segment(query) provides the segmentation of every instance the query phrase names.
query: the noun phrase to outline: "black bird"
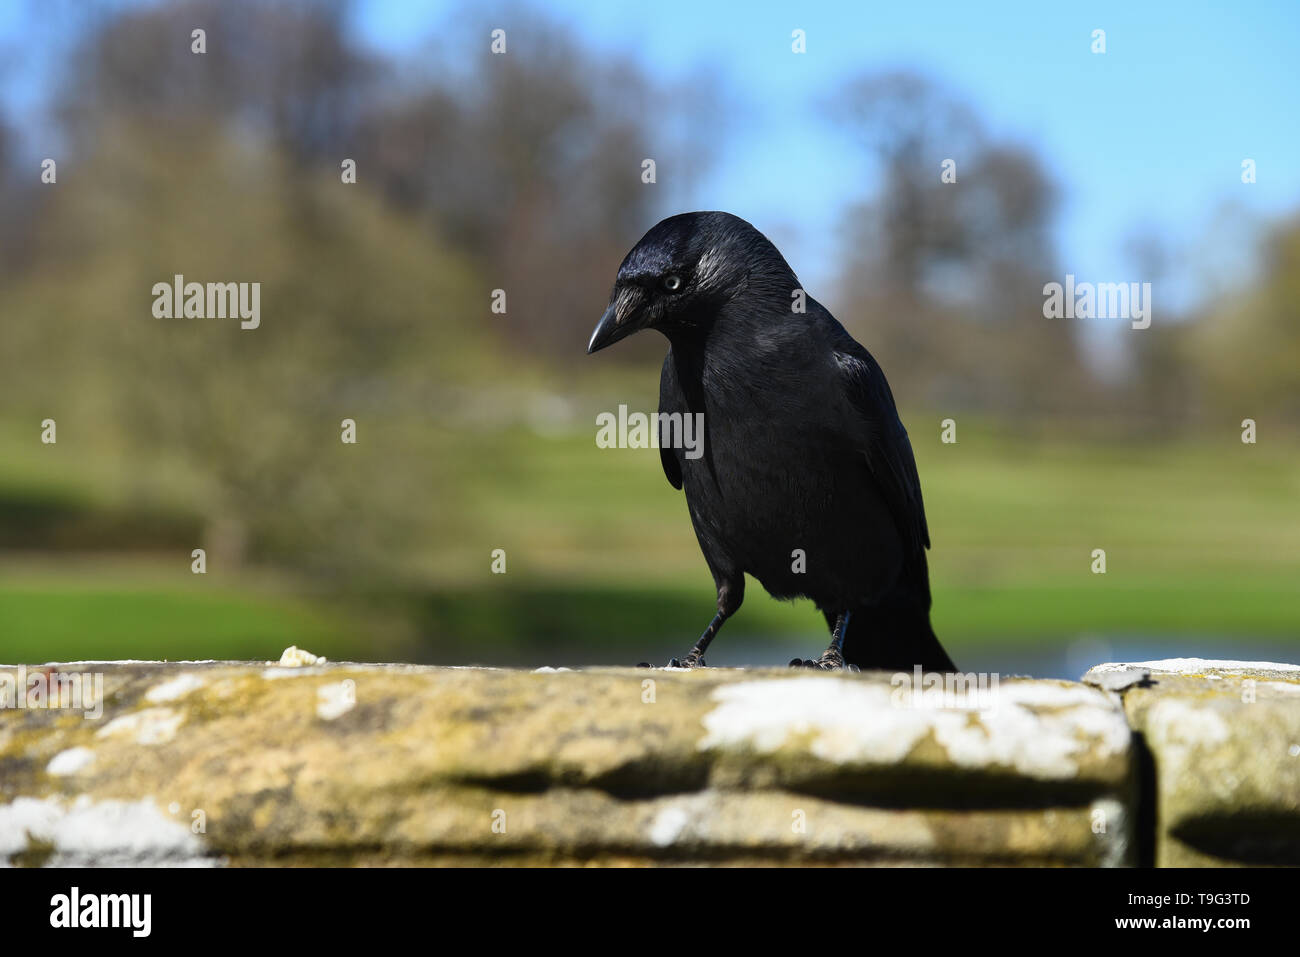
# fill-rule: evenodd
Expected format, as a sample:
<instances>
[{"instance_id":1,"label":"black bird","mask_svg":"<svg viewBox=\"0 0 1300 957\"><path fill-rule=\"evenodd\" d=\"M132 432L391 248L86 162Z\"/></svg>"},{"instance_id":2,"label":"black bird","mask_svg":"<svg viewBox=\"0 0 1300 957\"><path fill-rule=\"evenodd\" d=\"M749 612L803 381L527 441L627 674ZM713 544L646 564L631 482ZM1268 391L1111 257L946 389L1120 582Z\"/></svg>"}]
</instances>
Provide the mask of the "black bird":
<instances>
[{"instance_id":1,"label":"black bird","mask_svg":"<svg viewBox=\"0 0 1300 957\"><path fill-rule=\"evenodd\" d=\"M717 211L676 214L652 227L621 263L608 306L588 342L589 355L645 328L660 331L671 344L661 372L660 413L703 413L703 455L661 445L663 471L674 488L683 488L696 536L717 588L717 612L692 651L670 665L697 668L721 625L741 607L748 572L776 599L810 598L823 613L832 632L831 645L819 660L790 662L810 667L956 670L929 625L930 594L926 554L930 542L914 455L884 374L869 352L851 337L829 311L804 293L796 276L776 247L748 222Z\"/></svg>"}]
</instances>

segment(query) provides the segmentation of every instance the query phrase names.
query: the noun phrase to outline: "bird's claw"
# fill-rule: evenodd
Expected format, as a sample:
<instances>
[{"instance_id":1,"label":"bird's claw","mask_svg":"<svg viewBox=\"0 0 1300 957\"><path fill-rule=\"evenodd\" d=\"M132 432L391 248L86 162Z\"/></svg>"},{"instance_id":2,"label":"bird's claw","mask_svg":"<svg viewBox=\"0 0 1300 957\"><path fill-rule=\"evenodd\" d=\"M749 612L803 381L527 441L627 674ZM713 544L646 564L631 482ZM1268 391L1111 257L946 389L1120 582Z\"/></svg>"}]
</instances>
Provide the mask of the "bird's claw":
<instances>
[{"instance_id":1,"label":"bird's claw","mask_svg":"<svg viewBox=\"0 0 1300 957\"><path fill-rule=\"evenodd\" d=\"M818 659L802 659L796 658L791 660L789 667L815 669L832 671L837 670L845 670L853 672L861 671L857 665L846 664L840 654L828 652Z\"/></svg>"},{"instance_id":2,"label":"bird's claw","mask_svg":"<svg viewBox=\"0 0 1300 957\"><path fill-rule=\"evenodd\" d=\"M707 667L705 660L702 656L698 656L694 654L688 654L681 658L673 657L666 666L670 668L689 669L702 668Z\"/></svg>"}]
</instances>

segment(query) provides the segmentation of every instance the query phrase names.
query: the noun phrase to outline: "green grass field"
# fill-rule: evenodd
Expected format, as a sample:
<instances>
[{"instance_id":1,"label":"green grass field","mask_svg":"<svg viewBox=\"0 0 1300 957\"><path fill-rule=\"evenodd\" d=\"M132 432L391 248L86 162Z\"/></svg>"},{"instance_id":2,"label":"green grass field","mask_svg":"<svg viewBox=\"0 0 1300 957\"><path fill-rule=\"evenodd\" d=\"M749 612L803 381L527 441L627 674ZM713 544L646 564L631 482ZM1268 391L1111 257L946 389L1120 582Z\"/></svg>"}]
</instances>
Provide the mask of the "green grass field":
<instances>
[{"instance_id":1,"label":"green grass field","mask_svg":"<svg viewBox=\"0 0 1300 957\"><path fill-rule=\"evenodd\" d=\"M415 506L428 521L428 542L408 558L415 584L382 594L339 588L306 590L291 577L254 569L204 580L188 573L188 549L127 559L112 553L113 535L139 533L140 525L103 491L93 469L45 474L26 452L0 478L0 526L9 549L0 560L0 660L40 661L81 657L274 657L289 643L334 657L438 659L443 648L493 644L500 659L531 645L633 645L653 636L696 634L711 614L711 582L694 540L682 496L664 481L655 450L597 450L593 427L541 434L523 427L441 435L443 487ZM933 537L931 557L935 629L955 648L1085 634L1216 635L1300 639L1300 457L1293 446L1243 446L1230 428L1215 442L1099 444L1044 430L1032 438L963 422L956 446L939 443L938 417L909 416ZM754 583L730 631L756 638L820 632L824 625L811 605L775 603ZM56 552L16 549L19 513L40 541L40 513L63 516ZM194 527L182 512L148 533L170 544L177 528ZM507 549L507 575L490 574L491 549ZM94 538L94 557L73 548L79 526ZM1096 547L1106 550L1106 575L1090 571Z\"/></svg>"}]
</instances>

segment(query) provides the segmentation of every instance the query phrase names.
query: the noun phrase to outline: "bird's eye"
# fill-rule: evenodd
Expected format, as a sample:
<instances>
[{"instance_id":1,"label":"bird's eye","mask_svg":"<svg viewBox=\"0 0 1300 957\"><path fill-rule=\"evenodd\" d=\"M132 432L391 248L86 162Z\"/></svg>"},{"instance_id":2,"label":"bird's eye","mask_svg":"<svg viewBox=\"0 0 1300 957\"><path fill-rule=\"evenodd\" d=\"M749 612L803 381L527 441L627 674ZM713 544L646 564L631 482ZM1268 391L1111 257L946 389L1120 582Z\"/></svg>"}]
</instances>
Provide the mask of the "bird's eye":
<instances>
[{"instance_id":1,"label":"bird's eye","mask_svg":"<svg viewBox=\"0 0 1300 957\"><path fill-rule=\"evenodd\" d=\"M670 274L663 279L662 284L664 289L670 293L679 291L682 287L683 283L679 276Z\"/></svg>"}]
</instances>

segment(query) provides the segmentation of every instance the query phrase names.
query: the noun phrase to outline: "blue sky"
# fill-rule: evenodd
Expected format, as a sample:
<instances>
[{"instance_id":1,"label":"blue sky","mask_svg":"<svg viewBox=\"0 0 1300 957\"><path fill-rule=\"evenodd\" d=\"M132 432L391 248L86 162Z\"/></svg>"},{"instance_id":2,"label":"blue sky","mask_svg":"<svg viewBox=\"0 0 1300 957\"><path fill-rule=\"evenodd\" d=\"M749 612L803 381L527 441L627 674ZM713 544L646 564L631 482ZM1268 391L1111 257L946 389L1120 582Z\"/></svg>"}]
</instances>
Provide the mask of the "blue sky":
<instances>
[{"instance_id":1,"label":"blue sky","mask_svg":"<svg viewBox=\"0 0 1300 957\"><path fill-rule=\"evenodd\" d=\"M996 136L1020 142L1038 153L1064 191L1057 241L1063 270L1104 281L1138 279L1124 243L1136 231L1150 231L1229 270L1240 237L1228 227L1243 216L1268 220L1300 208L1300 2L942 3L829 2L736 4L688 0L629 3L551 0L544 7L598 50L637 61L653 76L670 79L705 63L721 69L742 99L743 113L730 127L712 172L691 196L693 206L729 208L771 232L810 288L830 281L843 211L872 188L868 169L850 141L827 124L816 104L860 71L900 66L926 72L967 96ZM456 4L375 1L360 8L357 26L370 45L397 52L415 52L436 25L454 33ZM1257 160L1259 182L1249 187L1240 182L1240 163L1246 156ZM797 27L806 30L808 51L801 57L790 53L790 32ZM1183 276L1179 298L1193 298L1202 277ZM1107 53L1091 53L1091 32L1106 30Z\"/></svg>"},{"instance_id":2,"label":"blue sky","mask_svg":"<svg viewBox=\"0 0 1300 957\"><path fill-rule=\"evenodd\" d=\"M711 2L707 0L549 0L541 7L599 53L638 62L650 76L668 82L704 65L724 73L739 110L718 141L713 169L687 195L691 207L728 209L750 219L773 236L814 294L823 295L832 281L845 209L871 192L870 169L850 139L827 123L817 104L863 71L902 66L927 73L965 96L997 137L1016 141L1036 151L1063 190L1057 238L1062 270L1103 282L1139 279L1124 243L1135 231L1151 231L1198 257L1166 286L1178 303L1193 300L1216 269L1231 276L1242 260L1241 221L1276 219L1300 207L1300 2L968 2ZM460 3L371 0L357 4L354 26L366 45L419 62L429 40L456 36L463 27ZM0 74L10 108L21 107L58 67L59 49L43 50L24 35L60 9L24 0L0 0L0 52L23 51L21 65ZM1258 163L1258 183L1240 183L1240 163L1248 156ZM791 30L806 30L807 54L790 53ZM1107 53L1091 54L1091 31L1106 30ZM659 169L660 184L670 181L674 170ZM517 30L510 41L528 42Z\"/></svg>"}]
</instances>

